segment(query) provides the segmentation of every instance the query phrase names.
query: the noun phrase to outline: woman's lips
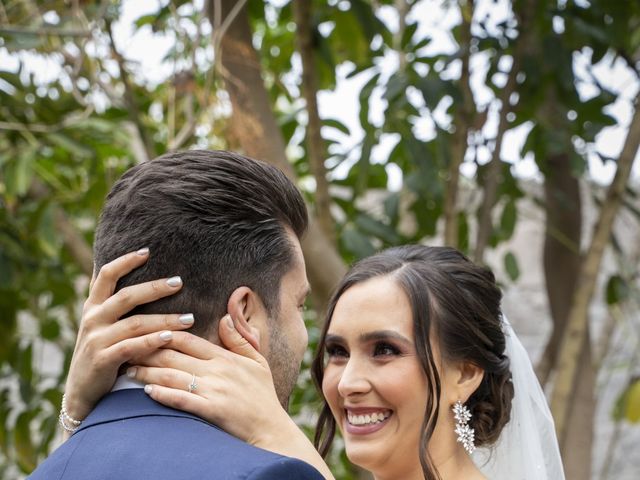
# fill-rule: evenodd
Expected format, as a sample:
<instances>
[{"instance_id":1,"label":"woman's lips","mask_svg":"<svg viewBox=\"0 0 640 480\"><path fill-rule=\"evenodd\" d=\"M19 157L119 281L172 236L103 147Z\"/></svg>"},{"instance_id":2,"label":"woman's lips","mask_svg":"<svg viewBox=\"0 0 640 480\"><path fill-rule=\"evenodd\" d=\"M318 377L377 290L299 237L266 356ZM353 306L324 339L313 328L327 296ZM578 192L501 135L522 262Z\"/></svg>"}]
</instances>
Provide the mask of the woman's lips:
<instances>
[{"instance_id":1,"label":"woman's lips","mask_svg":"<svg viewBox=\"0 0 640 480\"><path fill-rule=\"evenodd\" d=\"M345 428L346 432L356 435L365 435L373 433L379 430L385 426L393 412L387 409L364 408L350 409L348 407L345 411Z\"/></svg>"}]
</instances>

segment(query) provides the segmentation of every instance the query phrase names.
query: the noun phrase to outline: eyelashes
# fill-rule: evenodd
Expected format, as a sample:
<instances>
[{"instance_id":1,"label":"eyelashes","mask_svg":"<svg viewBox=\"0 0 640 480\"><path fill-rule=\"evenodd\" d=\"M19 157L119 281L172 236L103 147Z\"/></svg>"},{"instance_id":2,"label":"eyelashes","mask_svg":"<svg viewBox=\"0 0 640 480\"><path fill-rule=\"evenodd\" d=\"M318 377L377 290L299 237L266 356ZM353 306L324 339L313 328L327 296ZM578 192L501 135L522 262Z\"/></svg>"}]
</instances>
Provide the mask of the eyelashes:
<instances>
[{"instance_id":1,"label":"eyelashes","mask_svg":"<svg viewBox=\"0 0 640 480\"><path fill-rule=\"evenodd\" d=\"M375 345L374 352L374 356L395 356L401 354L400 350L391 343L383 342L379 342Z\"/></svg>"},{"instance_id":2,"label":"eyelashes","mask_svg":"<svg viewBox=\"0 0 640 480\"><path fill-rule=\"evenodd\" d=\"M402 353L400 349L391 343L382 341L379 341L372 345L370 353L372 357L389 357L398 356ZM349 358L349 351L341 344L330 343L325 346L325 353L330 358Z\"/></svg>"},{"instance_id":3,"label":"eyelashes","mask_svg":"<svg viewBox=\"0 0 640 480\"><path fill-rule=\"evenodd\" d=\"M346 358L348 357L348 353L345 348L340 345L336 344L327 344L325 348L326 355L330 358L341 357Z\"/></svg>"}]
</instances>

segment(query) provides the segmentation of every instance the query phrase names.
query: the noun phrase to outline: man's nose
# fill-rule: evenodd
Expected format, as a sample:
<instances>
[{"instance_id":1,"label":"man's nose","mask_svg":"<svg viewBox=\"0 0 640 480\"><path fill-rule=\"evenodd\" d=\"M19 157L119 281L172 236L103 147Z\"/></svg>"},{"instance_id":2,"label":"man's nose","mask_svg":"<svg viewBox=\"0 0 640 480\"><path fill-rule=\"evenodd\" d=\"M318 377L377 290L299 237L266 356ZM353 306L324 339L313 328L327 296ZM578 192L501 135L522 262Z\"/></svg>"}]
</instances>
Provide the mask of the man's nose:
<instances>
[{"instance_id":1,"label":"man's nose","mask_svg":"<svg viewBox=\"0 0 640 480\"><path fill-rule=\"evenodd\" d=\"M355 395L365 393L371 389L371 385L367 373L367 369L361 360L351 357L344 369L338 384L338 390L341 396L344 398L351 395Z\"/></svg>"}]
</instances>

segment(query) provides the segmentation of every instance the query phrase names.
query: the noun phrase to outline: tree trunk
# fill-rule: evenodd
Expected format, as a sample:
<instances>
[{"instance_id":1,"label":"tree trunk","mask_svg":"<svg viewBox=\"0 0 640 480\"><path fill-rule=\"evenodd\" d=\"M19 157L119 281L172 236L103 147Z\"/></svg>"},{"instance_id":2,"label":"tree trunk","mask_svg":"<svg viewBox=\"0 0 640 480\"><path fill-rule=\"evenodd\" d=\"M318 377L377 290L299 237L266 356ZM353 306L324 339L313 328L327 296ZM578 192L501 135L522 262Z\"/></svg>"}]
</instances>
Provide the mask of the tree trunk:
<instances>
[{"instance_id":1,"label":"tree trunk","mask_svg":"<svg viewBox=\"0 0 640 480\"><path fill-rule=\"evenodd\" d=\"M552 397L551 405L562 450L565 454L570 450L568 442L568 424L570 410L575 404L581 354L588 339L588 309L593 295L604 250L610 239L615 218L621 204L625 189L640 142L640 94L634 101L635 110L618 163L616 174L609 188L598 219L591 244L583 262L567 324L567 328L561 344L558 366L558 373ZM592 422L590 417L587 421Z\"/></svg>"},{"instance_id":2,"label":"tree trunk","mask_svg":"<svg viewBox=\"0 0 640 480\"><path fill-rule=\"evenodd\" d=\"M252 157L266 161L278 167L296 183L296 175L286 157L284 140L271 107L267 91L262 80L260 61L252 43L252 35L245 5L230 24L222 38L220 46L222 50L215 55L221 55L221 68L226 88L231 100L233 112L231 119L230 128L246 154ZM313 289L313 297L319 307L324 307L333 289L346 271L345 265L334 246L328 239L319 226L313 214L311 213L309 230L302 242L309 279ZM222 20L226 18L234 7L235 0L222 0ZM216 2L209 10L213 16ZM212 17L211 24L215 24Z\"/></svg>"},{"instance_id":3,"label":"tree trunk","mask_svg":"<svg viewBox=\"0 0 640 480\"><path fill-rule=\"evenodd\" d=\"M550 155L546 160L547 168L544 187L546 219L543 261L547 295L553 323L552 332L547 343L544 353L537 367L537 373L542 385L546 384L552 369L556 362L561 339L565 329L580 268L580 247L582 219L580 189L578 179L572 174L568 154Z\"/></svg>"}]
</instances>

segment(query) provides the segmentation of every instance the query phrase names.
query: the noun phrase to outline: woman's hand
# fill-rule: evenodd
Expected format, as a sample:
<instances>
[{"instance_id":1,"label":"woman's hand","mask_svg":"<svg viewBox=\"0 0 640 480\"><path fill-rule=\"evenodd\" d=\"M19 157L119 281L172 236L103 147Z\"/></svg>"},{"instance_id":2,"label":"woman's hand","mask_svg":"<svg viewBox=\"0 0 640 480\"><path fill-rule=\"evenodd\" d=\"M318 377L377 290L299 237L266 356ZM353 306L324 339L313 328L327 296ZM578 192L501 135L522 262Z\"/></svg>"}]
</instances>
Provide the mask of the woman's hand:
<instances>
[{"instance_id":1,"label":"woman's hand","mask_svg":"<svg viewBox=\"0 0 640 480\"><path fill-rule=\"evenodd\" d=\"M188 328L193 324L193 315L137 315L117 321L135 307L176 293L181 289L182 283L179 277L158 280L124 288L114 295L116 284L119 279L146 262L149 256L149 249L141 249L118 258L102 267L90 286L90 294L84 305L82 318L65 388L66 406L68 414L73 418L83 420L102 396L109 392L114 384L120 365L148 354L169 342L173 331Z\"/></svg>"},{"instance_id":2,"label":"woman's hand","mask_svg":"<svg viewBox=\"0 0 640 480\"><path fill-rule=\"evenodd\" d=\"M258 443L260 430L269 429L272 425L267 423L275 420L276 425L289 418L278 400L268 363L236 329L230 316L226 315L220 320L219 337L228 350L201 338L185 332L176 332L167 346L141 359L139 364L129 368L126 375L147 384L145 391L155 400L174 408L190 412L219 426L226 431L254 445ZM189 391L193 381L198 386Z\"/></svg>"},{"instance_id":3,"label":"woman's hand","mask_svg":"<svg viewBox=\"0 0 640 480\"><path fill-rule=\"evenodd\" d=\"M228 314L219 321L219 339L228 350L186 332L176 332L168 345L141 360L140 364L129 368L126 375L147 384L145 390L153 399L167 406L195 414L252 445L284 455L300 459L312 465L328 479L334 479L326 464L305 435L290 418L279 402L268 363L240 333Z\"/></svg>"}]
</instances>

